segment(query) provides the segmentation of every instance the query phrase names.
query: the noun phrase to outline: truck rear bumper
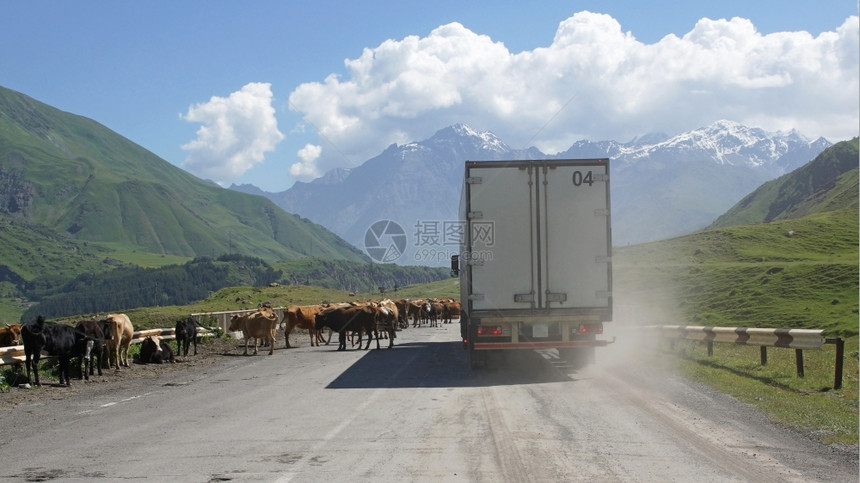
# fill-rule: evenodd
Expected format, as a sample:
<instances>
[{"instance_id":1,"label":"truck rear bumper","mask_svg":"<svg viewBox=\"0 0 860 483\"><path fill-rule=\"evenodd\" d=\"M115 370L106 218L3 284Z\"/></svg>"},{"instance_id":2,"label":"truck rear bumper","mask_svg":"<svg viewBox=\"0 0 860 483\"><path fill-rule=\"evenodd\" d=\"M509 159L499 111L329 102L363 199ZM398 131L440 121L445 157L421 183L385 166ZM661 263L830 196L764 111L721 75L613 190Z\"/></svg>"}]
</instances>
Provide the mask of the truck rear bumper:
<instances>
[{"instance_id":1,"label":"truck rear bumper","mask_svg":"<svg viewBox=\"0 0 860 483\"><path fill-rule=\"evenodd\" d=\"M473 350L480 350L515 349L536 349L557 348L580 347L602 347L615 342L614 337L611 341L603 340L562 341L532 342L504 343L506 342L487 342L483 343L477 342L473 344Z\"/></svg>"}]
</instances>

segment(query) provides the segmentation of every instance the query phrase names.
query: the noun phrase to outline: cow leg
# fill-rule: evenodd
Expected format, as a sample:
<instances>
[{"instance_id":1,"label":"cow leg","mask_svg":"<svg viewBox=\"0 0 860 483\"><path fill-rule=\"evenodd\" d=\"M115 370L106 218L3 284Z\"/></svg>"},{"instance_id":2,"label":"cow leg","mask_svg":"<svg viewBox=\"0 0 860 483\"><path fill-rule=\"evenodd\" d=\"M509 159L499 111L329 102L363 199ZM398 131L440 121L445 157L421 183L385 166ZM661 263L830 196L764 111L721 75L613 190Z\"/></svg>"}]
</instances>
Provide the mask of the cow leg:
<instances>
[{"instance_id":1,"label":"cow leg","mask_svg":"<svg viewBox=\"0 0 860 483\"><path fill-rule=\"evenodd\" d=\"M84 369L82 373L81 372L81 377L89 380L90 375L94 374L94 370L92 361L93 355L92 350L94 346L94 340L86 340L86 346L85 353L83 357L83 363ZM79 370L81 365L79 360Z\"/></svg>"},{"instance_id":2,"label":"cow leg","mask_svg":"<svg viewBox=\"0 0 860 483\"><path fill-rule=\"evenodd\" d=\"M99 376L103 375L102 369L103 359L103 354L101 350L101 349L97 351L96 350L97 354L93 355L93 359L97 359L97 371Z\"/></svg>"},{"instance_id":3,"label":"cow leg","mask_svg":"<svg viewBox=\"0 0 860 483\"><path fill-rule=\"evenodd\" d=\"M274 349L274 345L275 339L273 335L267 340L270 340L269 348L270 347L269 355L273 355Z\"/></svg>"},{"instance_id":4,"label":"cow leg","mask_svg":"<svg viewBox=\"0 0 860 483\"><path fill-rule=\"evenodd\" d=\"M70 357L66 355L62 356L59 356L59 382L61 386L65 383L66 387L70 386L69 372L70 364Z\"/></svg>"},{"instance_id":5,"label":"cow leg","mask_svg":"<svg viewBox=\"0 0 860 483\"><path fill-rule=\"evenodd\" d=\"M120 352L121 362L122 366L127 368L130 367L128 363L128 354L129 346L122 344L120 348Z\"/></svg>"},{"instance_id":6,"label":"cow leg","mask_svg":"<svg viewBox=\"0 0 860 483\"><path fill-rule=\"evenodd\" d=\"M339 339L338 351L342 351L346 350L346 332L345 330L341 330L338 334L339 334Z\"/></svg>"},{"instance_id":7,"label":"cow leg","mask_svg":"<svg viewBox=\"0 0 860 483\"><path fill-rule=\"evenodd\" d=\"M115 369L116 371L120 371L120 348L118 343L116 346L112 348L114 363Z\"/></svg>"},{"instance_id":8,"label":"cow leg","mask_svg":"<svg viewBox=\"0 0 860 483\"><path fill-rule=\"evenodd\" d=\"M33 355L33 365L35 384L36 386L40 386L39 364L41 356L41 348Z\"/></svg>"},{"instance_id":9,"label":"cow leg","mask_svg":"<svg viewBox=\"0 0 860 483\"><path fill-rule=\"evenodd\" d=\"M31 364L33 368L33 372L35 372L35 385L38 386L40 385L38 370L38 358L36 355L40 353L38 351L34 353L25 353L25 364L27 375L29 385L31 382Z\"/></svg>"},{"instance_id":10,"label":"cow leg","mask_svg":"<svg viewBox=\"0 0 860 483\"><path fill-rule=\"evenodd\" d=\"M289 340L289 336L292 330L292 326L288 323L284 331L285 337L285 347L287 348L291 348L290 342ZM312 340L312 344L313 346L313 342Z\"/></svg>"}]
</instances>

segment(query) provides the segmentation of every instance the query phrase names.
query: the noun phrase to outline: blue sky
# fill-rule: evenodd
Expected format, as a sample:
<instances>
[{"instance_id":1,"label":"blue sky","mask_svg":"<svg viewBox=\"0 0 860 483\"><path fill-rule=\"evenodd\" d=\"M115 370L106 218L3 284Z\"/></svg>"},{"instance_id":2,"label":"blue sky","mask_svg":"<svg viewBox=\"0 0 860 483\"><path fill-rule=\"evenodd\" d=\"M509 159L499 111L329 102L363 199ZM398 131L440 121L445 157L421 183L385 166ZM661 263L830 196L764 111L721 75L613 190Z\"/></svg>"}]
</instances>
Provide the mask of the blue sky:
<instances>
[{"instance_id":1,"label":"blue sky","mask_svg":"<svg viewBox=\"0 0 860 483\"><path fill-rule=\"evenodd\" d=\"M298 180L310 180L331 168L357 166L391 144L422 140L455 121L495 133L515 149L534 145L549 153L561 151L578 139L625 141L650 131L677 134L724 118L772 131L796 128L810 138L823 136L834 142L857 136L860 116L858 1L796 1L644 2L632 1L472 2L444 1L426 2L151 1L5 2L0 40L0 84L63 110L92 118L195 175L222 183L252 183L268 191L282 191Z\"/></svg>"}]
</instances>

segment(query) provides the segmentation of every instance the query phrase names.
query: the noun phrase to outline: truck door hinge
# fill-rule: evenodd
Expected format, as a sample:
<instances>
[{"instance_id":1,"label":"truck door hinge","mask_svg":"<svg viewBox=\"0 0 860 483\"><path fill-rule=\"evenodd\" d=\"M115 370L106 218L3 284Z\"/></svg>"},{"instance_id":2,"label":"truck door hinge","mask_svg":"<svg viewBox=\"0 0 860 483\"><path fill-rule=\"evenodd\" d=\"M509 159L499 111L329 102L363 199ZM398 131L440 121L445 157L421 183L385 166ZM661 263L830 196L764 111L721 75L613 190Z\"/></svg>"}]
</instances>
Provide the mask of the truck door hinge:
<instances>
[{"instance_id":1,"label":"truck door hinge","mask_svg":"<svg viewBox=\"0 0 860 483\"><path fill-rule=\"evenodd\" d=\"M484 264L484 260L480 259L475 259L473 260L469 260L467 263L468 265L473 266L483 266Z\"/></svg>"},{"instance_id":2,"label":"truck door hinge","mask_svg":"<svg viewBox=\"0 0 860 483\"><path fill-rule=\"evenodd\" d=\"M474 293L470 295L469 294L468 299L474 301L483 301L485 297L484 298L484 294L478 293Z\"/></svg>"},{"instance_id":3,"label":"truck door hinge","mask_svg":"<svg viewBox=\"0 0 860 483\"><path fill-rule=\"evenodd\" d=\"M471 211L467 213L467 218L470 219L482 219L483 217L483 212L481 211Z\"/></svg>"},{"instance_id":4,"label":"truck door hinge","mask_svg":"<svg viewBox=\"0 0 860 483\"><path fill-rule=\"evenodd\" d=\"M608 182L609 180L609 175L607 174L597 174L593 175L593 180L596 182Z\"/></svg>"},{"instance_id":5,"label":"truck door hinge","mask_svg":"<svg viewBox=\"0 0 860 483\"><path fill-rule=\"evenodd\" d=\"M514 294L514 303L534 303L535 299L534 292L530 293Z\"/></svg>"},{"instance_id":6,"label":"truck door hinge","mask_svg":"<svg viewBox=\"0 0 860 483\"><path fill-rule=\"evenodd\" d=\"M597 256L595 260L596 263L611 263L612 257L610 256Z\"/></svg>"},{"instance_id":7,"label":"truck door hinge","mask_svg":"<svg viewBox=\"0 0 860 483\"><path fill-rule=\"evenodd\" d=\"M610 210L608 209L602 208L604 209L595 209L594 211L594 215L597 216L609 216L610 214Z\"/></svg>"},{"instance_id":8,"label":"truck door hinge","mask_svg":"<svg viewBox=\"0 0 860 483\"><path fill-rule=\"evenodd\" d=\"M480 177L467 177L465 181L466 181L467 184L481 184L482 182L482 178Z\"/></svg>"},{"instance_id":9,"label":"truck door hinge","mask_svg":"<svg viewBox=\"0 0 860 483\"><path fill-rule=\"evenodd\" d=\"M567 293L554 293L547 291L545 295L546 295L546 301L549 303L564 303L567 299Z\"/></svg>"}]
</instances>

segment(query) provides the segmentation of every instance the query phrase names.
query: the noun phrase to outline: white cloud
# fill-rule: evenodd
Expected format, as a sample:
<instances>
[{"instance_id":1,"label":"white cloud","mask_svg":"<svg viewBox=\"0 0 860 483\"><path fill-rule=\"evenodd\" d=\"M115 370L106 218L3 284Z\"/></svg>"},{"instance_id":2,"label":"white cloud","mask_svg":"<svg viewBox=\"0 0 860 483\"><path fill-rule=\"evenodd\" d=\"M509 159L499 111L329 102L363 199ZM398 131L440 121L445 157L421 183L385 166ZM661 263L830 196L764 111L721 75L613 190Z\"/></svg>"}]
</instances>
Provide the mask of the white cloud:
<instances>
[{"instance_id":1,"label":"white cloud","mask_svg":"<svg viewBox=\"0 0 860 483\"><path fill-rule=\"evenodd\" d=\"M285 137L278 129L272 101L273 97L269 83L247 83L241 90L231 93L227 98L214 96L208 102L190 106L186 115L179 115L184 120L203 124L197 131L197 138L181 147L189 153L182 166L197 175L223 184L234 180L263 160L266 153L274 150L276 145Z\"/></svg>"},{"instance_id":2,"label":"white cloud","mask_svg":"<svg viewBox=\"0 0 860 483\"><path fill-rule=\"evenodd\" d=\"M322 152L322 146L307 144L296 153L302 161L291 165L289 172L291 176L303 180L310 180L319 177L322 173L318 168L316 163Z\"/></svg>"},{"instance_id":3,"label":"white cloud","mask_svg":"<svg viewBox=\"0 0 860 483\"><path fill-rule=\"evenodd\" d=\"M654 44L643 44L609 15L581 11L560 23L551 45L515 54L502 44L455 23L440 26L425 37L410 36L400 40L388 40L374 48L365 48L360 58L345 60L347 74L342 78L332 74L320 82L308 82L295 88L288 102L337 152L350 153L349 162L359 164L391 144L424 139L440 128L459 121L494 132L514 148L525 148L530 143L551 154L568 148L572 142L582 138L626 140L649 132L675 133L708 125L718 119L728 119L770 130L796 128L802 133L838 141L857 135L860 103L858 17L851 17L833 31L814 37L805 31L760 34L748 19L702 19L684 36L669 35ZM324 170L343 163L343 156L315 160L314 168Z\"/></svg>"}]
</instances>

